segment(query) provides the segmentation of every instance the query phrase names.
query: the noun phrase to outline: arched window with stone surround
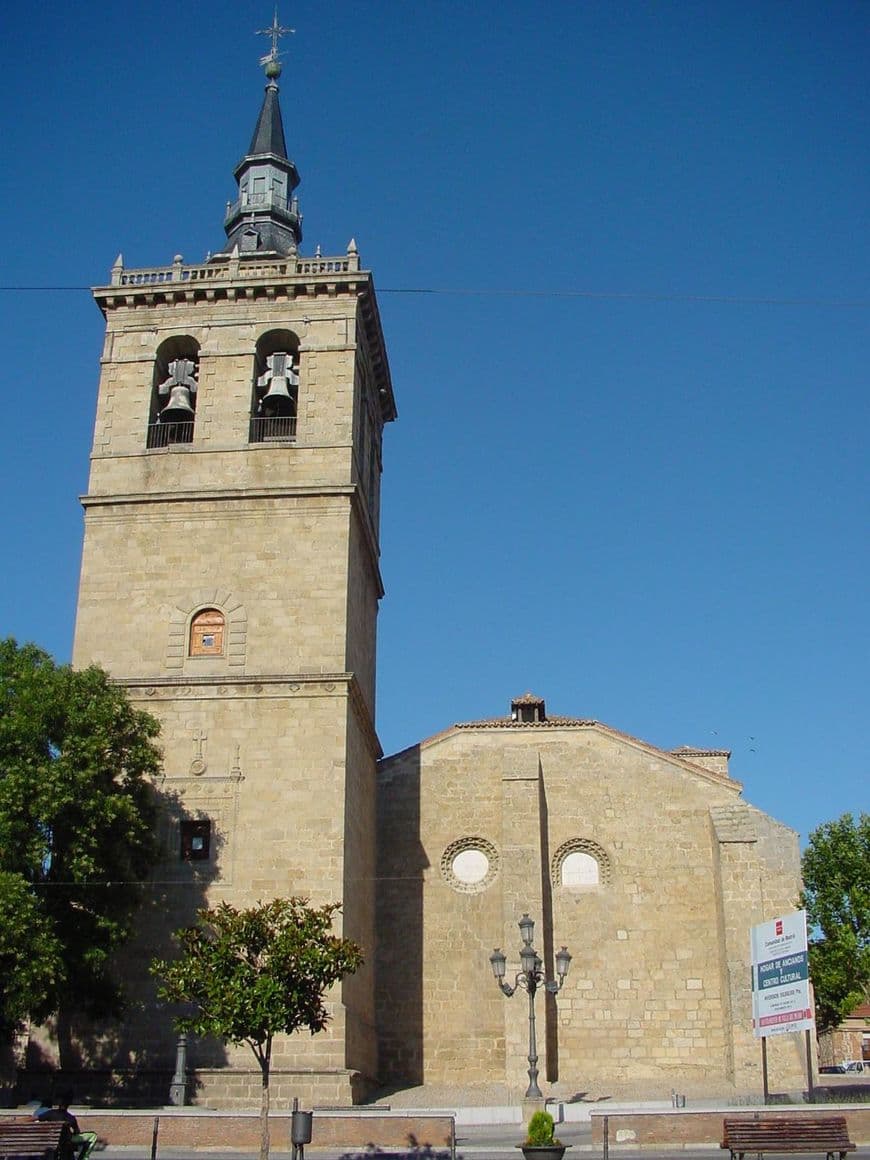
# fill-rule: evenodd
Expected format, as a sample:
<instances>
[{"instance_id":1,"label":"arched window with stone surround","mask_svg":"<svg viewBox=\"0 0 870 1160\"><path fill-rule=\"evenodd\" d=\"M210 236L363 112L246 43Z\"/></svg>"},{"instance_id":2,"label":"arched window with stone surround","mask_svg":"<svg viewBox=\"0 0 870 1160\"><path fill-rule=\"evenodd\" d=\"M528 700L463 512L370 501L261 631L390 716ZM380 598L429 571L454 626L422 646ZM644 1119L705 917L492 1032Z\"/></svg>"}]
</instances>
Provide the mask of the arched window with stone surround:
<instances>
[{"instance_id":1,"label":"arched window with stone surround","mask_svg":"<svg viewBox=\"0 0 870 1160\"><path fill-rule=\"evenodd\" d=\"M189 335L171 336L159 345L156 355L152 380L147 437L147 449L161 448L177 444L187 444L193 441L199 368L199 343Z\"/></svg>"},{"instance_id":2,"label":"arched window with stone surround","mask_svg":"<svg viewBox=\"0 0 870 1160\"><path fill-rule=\"evenodd\" d=\"M272 330L261 336L257 342L253 378L249 442L254 443L294 441L296 437L299 382L299 341L297 336L289 330Z\"/></svg>"},{"instance_id":3,"label":"arched window with stone surround","mask_svg":"<svg viewBox=\"0 0 870 1160\"><path fill-rule=\"evenodd\" d=\"M190 657L203 656L221 656L224 652L225 618L222 612L214 608L208 608L197 611L191 619L189 641L189 653Z\"/></svg>"},{"instance_id":4,"label":"arched window with stone surround","mask_svg":"<svg viewBox=\"0 0 870 1160\"><path fill-rule=\"evenodd\" d=\"M561 864L561 882L563 886L595 886L599 884L600 878L599 862L590 854L580 851L576 851L567 855Z\"/></svg>"},{"instance_id":5,"label":"arched window with stone surround","mask_svg":"<svg viewBox=\"0 0 870 1160\"><path fill-rule=\"evenodd\" d=\"M563 843L555 853L552 863L552 879L554 886L572 890L592 889L609 884L611 877L611 862L608 854L599 844L588 838L576 838Z\"/></svg>"}]
</instances>

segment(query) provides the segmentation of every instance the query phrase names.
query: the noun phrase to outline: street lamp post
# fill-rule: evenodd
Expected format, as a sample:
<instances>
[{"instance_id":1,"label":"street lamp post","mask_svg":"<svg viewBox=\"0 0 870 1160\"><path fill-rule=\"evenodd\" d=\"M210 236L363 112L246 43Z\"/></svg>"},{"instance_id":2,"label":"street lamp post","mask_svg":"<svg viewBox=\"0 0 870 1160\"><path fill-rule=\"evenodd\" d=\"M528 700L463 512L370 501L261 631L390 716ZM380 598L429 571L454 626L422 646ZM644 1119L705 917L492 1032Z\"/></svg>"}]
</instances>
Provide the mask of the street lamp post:
<instances>
[{"instance_id":1,"label":"street lamp post","mask_svg":"<svg viewBox=\"0 0 870 1160\"><path fill-rule=\"evenodd\" d=\"M504 995L510 999L519 987L527 992L529 1007L529 1043L528 1064L529 1084L524 1098L542 1098L542 1093L538 1085L538 1059L536 1041L535 1006L535 995L542 985L547 992L556 995L561 989L569 970L572 957L564 945L556 955L557 980L546 980L542 961L533 946L534 921L525 913L518 924L523 944L520 953L521 970L516 974L513 986L505 981L506 967L506 955L497 947L489 958L497 984Z\"/></svg>"},{"instance_id":2,"label":"street lamp post","mask_svg":"<svg viewBox=\"0 0 870 1160\"><path fill-rule=\"evenodd\" d=\"M187 1076L186 1069L187 1047L187 1034L182 1032L178 1035L176 1049L176 1059L175 1070L170 1087L170 1105L181 1107L187 1105Z\"/></svg>"}]
</instances>

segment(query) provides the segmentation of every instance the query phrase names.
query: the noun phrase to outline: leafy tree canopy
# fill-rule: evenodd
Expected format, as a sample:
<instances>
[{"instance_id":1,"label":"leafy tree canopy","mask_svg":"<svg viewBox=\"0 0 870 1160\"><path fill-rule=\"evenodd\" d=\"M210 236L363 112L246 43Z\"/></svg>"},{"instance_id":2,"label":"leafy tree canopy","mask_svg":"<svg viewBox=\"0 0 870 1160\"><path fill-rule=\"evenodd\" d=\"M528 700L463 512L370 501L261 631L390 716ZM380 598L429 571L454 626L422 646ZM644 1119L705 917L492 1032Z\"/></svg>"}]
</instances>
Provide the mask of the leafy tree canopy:
<instances>
[{"instance_id":1,"label":"leafy tree canopy","mask_svg":"<svg viewBox=\"0 0 870 1160\"><path fill-rule=\"evenodd\" d=\"M200 912L198 925L176 932L182 955L173 962L154 960L151 971L162 979L161 998L193 1005L194 1011L175 1020L180 1030L216 1037L226 1042L249 1045L260 1065L262 1077L261 1127L261 1158L269 1155L269 1077L273 1036L305 1029L313 1034L325 1028L329 1017L324 1001L324 991L363 964L362 952L354 942L332 933L333 917L341 909L337 902L314 908L303 898L278 899L240 911L225 902Z\"/></svg>"},{"instance_id":2,"label":"leafy tree canopy","mask_svg":"<svg viewBox=\"0 0 870 1160\"><path fill-rule=\"evenodd\" d=\"M96 666L79 672L56 664L41 648L0 640L0 992L0 1015L6 1032L27 1016L41 1019L62 1009L100 1015L116 1011L120 994L109 973L112 954L129 934L143 881L156 858L153 793L147 777L160 769L160 753L154 742L160 726L151 716L132 707L121 689L112 685L106 673Z\"/></svg>"},{"instance_id":3,"label":"leafy tree canopy","mask_svg":"<svg viewBox=\"0 0 870 1160\"><path fill-rule=\"evenodd\" d=\"M848 813L813 830L802 860L804 890L801 901L806 910L811 934L809 953L810 971L815 993L817 1021L821 1028L835 1026L870 995L870 814L862 813L857 821Z\"/></svg>"},{"instance_id":4,"label":"leafy tree canopy","mask_svg":"<svg viewBox=\"0 0 870 1160\"><path fill-rule=\"evenodd\" d=\"M41 907L31 887L21 875L0 870L0 1030L7 1036L28 1013L44 1010L63 973L61 945L52 928L50 920Z\"/></svg>"}]
</instances>

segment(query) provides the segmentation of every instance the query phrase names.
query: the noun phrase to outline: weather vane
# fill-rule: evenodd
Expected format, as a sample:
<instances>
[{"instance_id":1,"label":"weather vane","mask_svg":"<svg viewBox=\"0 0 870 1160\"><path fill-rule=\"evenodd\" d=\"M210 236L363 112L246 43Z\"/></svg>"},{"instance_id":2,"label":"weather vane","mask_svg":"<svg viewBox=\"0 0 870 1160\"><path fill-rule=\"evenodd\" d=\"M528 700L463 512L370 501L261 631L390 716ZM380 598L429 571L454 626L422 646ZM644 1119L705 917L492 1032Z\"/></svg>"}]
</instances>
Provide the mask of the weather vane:
<instances>
[{"instance_id":1,"label":"weather vane","mask_svg":"<svg viewBox=\"0 0 870 1160\"><path fill-rule=\"evenodd\" d=\"M295 29L281 26L278 19L278 10L276 5L274 10L273 23L268 29L257 30L257 34L271 36L271 50L260 59L260 64L265 67L266 74L270 79L279 76L281 71L281 66L279 58L278 43L281 36L294 33Z\"/></svg>"}]
</instances>

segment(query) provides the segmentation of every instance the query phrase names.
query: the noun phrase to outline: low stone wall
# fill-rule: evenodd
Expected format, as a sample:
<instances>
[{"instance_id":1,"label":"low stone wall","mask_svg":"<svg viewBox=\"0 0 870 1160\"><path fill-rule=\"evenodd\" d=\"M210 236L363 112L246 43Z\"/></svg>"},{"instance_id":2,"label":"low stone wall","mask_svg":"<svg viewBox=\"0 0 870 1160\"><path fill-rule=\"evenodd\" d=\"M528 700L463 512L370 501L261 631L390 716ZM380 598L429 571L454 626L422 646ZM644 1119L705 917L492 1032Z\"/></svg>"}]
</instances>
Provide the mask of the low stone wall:
<instances>
[{"instance_id":1,"label":"low stone wall","mask_svg":"<svg viewBox=\"0 0 870 1160\"><path fill-rule=\"evenodd\" d=\"M591 1117L593 1145L603 1145L606 1124L609 1146L644 1147L703 1145L720 1145L722 1138L724 1117L754 1119L760 1116L794 1118L802 1116L842 1115L846 1117L851 1140L858 1145L870 1144L870 1105L811 1105L807 1104L788 1107L736 1108L663 1110L659 1111L594 1110Z\"/></svg>"},{"instance_id":2,"label":"low stone wall","mask_svg":"<svg viewBox=\"0 0 870 1160\"><path fill-rule=\"evenodd\" d=\"M168 1099L173 1076L171 1071L143 1068L132 1069L57 1069L50 1071L18 1070L14 1104L34 1098L43 1098L65 1091L74 1091L76 1100L89 1105L123 1109L149 1109L162 1106ZM302 1106L347 1107L362 1103L371 1092L372 1084L357 1072L347 1069L313 1071L273 1067L269 1076L273 1107L287 1109L297 1097ZM189 1099L195 1107L245 1111L259 1107L263 1078L258 1067L188 1068L187 1077Z\"/></svg>"},{"instance_id":3,"label":"low stone wall","mask_svg":"<svg viewBox=\"0 0 870 1160\"><path fill-rule=\"evenodd\" d=\"M109 1146L124 1145L150 1149L156 1119L158 1134L158 1147L174 1148L233 1149L255 1153L259 1148L259 1114L189 1109L158 1109L151 1112L73 1108L83 1130L93 1131ZM314 1111L312 1148L364 1149L368 1146L404 1148L429 1145L435 1150L450 1149L455 1133L453 1116L443 1114L407 1114L398 1112ZM287 1111L270 1114L271 1143L275 1151L289 1151L291 1114ZM1 1116L4 1121L27 1119L31 1116L10 1112Z\"/></svg>"}]
</instances>

